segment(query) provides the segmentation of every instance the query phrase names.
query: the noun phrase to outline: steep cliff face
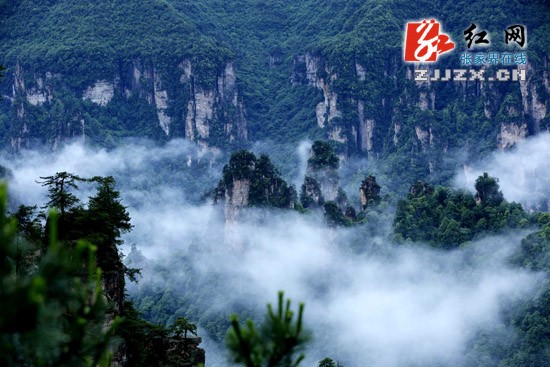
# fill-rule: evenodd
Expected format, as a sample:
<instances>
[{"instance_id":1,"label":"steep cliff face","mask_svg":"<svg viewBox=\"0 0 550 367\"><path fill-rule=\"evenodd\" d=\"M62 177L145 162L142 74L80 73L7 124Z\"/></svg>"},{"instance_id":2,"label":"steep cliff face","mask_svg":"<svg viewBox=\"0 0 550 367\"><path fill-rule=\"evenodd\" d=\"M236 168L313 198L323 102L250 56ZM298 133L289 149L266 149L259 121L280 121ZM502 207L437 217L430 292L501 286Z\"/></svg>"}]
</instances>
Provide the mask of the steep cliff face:
<instances>
[{"instance_id":1,"label":"steep cliff face","mask_svg":"<svg viewBox=\"0 0 550 367\"><path fill-rule=\"evenodd\" d=\"M57 73L33 70L18 63L6 77L3 93L7 103L3 106L11 126L6 136L14 151L37 143L50 143L54 148L64 139L92 135L98 140L97 132L93 129L99 129L107 135L136 136L152 133L158 138L184 137L205 146L223 146L244 143L247 139L247 125L243 103L238 90L234 65L230 60L217 67L215 71L197 72L192 60L184 60L174 66L160 65L138 59L131 62L121 64L115 73L96 80L83 87L72 82L70 77ZM141 126L137 127L133 119L138 120ZM102 119L112 121L106 125Z\"/></svg>"},{"instance_id":2,"label":"steep cliff face","mask_svg":"<svg viewBox=\"0 0 550 367\"><path fill-rule=\"evenodd\" d=\"M241 210L249 205L250 183L250 179L234 179L230 185L225 189L224 202L224 215L226 224L232 224L236 222L239 216Z\"/></svg>"},{"instance_id":3,"label":"steep cliff face","mask_svg":"<svg viewBox=\"0 0 550 367\"><path fill-rule=\"evenodd\" d=\"M205 350L198 347L202 341L202 338L198 337L188 337L186 338L170 338L168 341L168 351L169 359L174 367L193 367L204 366L206 361Z\"/></svg>"},{"instance_id":4,"label":"steep cliff face","mask_svg":"<svg viewBox=\"0 0 550 367\"><path fill-rule=\"evenodd\" d=\"M331 129L335 119L339 118L343 115L338 109L337 105L338 101L338 94L330 88L330 83L337 80L337 76L331 72L330 67L323 63L321 58L308 53L295 57L295 68L297 68L297 64L305 64L305 75L297 73L293 74L292 80L294 84L306 83L308 85L320 89L323 93L324 100L318 103L316 107L316 113L317 123L320 128L328 127L334 135L335 139L344 139Z\"/></svg>"},{"instance_id":5,"label":"steep cliff face","mask_svg":"<svg viewBox=\"0 0 550 367\"><path fill-rule=\"evenodd\" d=\"M300 199L303 206L307 208L315 208L321 206L330 201L337 202L341 208L345 208L347 201L345 194L339 187L339 177L338 173L339 163L339 159L334 153L331 146L327 142L316 141L310 150L304 182L302 186Z\"/></svg>"},{"instance_id":6,"label":"steep cliff face","mask_svg":"<svg viewBox=\"0 0 550 367\"><path fill-rule=\"evenodd\" d=\"M64 2L38 2L26 0L7 5L2 24L11 31L0 35L7 57L1 61L10 69L0 86L2 122L0 140L16 149L46 143L56 146L65 138L83 137L99 144L115 147L119 138L126 136L151 137L161 141L181 136L205 146L234 149L249 140L272 140L280 144L295 143L306 138L333 140L337 154L381 159L395 172L409 171L412 179L440 172L445 163L457 152L462 156L475 157L497 148L505 149L524 138L550 128L549 99L547 5L537 2L494 3L489 7L467 7L457 12L457 3L450 1L410 4L403 0L387 1L382 4L353 0L346 3L237 1L234 7L217 0L204 0L200 6L192 2L151 0L141 4L116 0L99 5ZM414 67L402 62L403 25L410 20L427 16L424 9L436 9L433 16L442 20L458 47L437 62L438 68L460 68L459 53L464 48L462 24L481 16L492 20L486 25L495 33L521 18L529 32L527 82L414 82ZM508 95L520 101L513 118L502 108ZM502 40L492 39L491 48L507 47ZM54 20L67 15L68 27Z\"/></svg>"},{"instance_id":7,"label":"steep cliff face","mask_svg":"<svg viewBox=\"0 0 550 367\"><path fill-rule=\"evenodd\" d=\"M306 85L321 90L323 94L323 100L319 102L316 106L315 114L318 127L324 130L330 139L342 143L347 143L348 139L338 122L342 117L342 112L338 107L339 94L330 86L333 82L337 81L338 77L326 63L324 59L319 56L308 53L295 57L294 63L294 71L291 80L294 85Z\"/></svg>"},{"instance_id":8,"label":"steep cliff face","mask_svg":"<svg viewBox=\"0 0 550 367\"><path fill-rule=\"evenodd\" d=\"M376 205L381 200L380 196L381 186L376 182L376 177L371 175L367 177L363 180L359 189L360 195L361 205L361 209L365 210L370 207Z\"/></svg>"},{"instance_id":9,"label":"steep cliff face","mask_svg":"<svg viewBox=\"0 0 550 367\"><path fill-rule=\"evenodd\" d=\"M534 69L532 65L528 64L526 69L528 77L528 81L519 81L522 101L523 112L527 121L531 125L531 129L535 132L539 132L541 128L541 121L548 117L550 89L550 78L548 70L549 66L549 61L547 56L542 60L543 66L543 71L541 76L540 69Z\"/></svg>"},{"instance_id":10,"label":"steep cliff face","mask_svg":"<svg viewBox=\"0 0 550 367\"><path fill-rule=\"evenodd\" d=\"M223 176L214 192L214 202L223 206L225 230L225 241L231 248L242 249L245 245L245 241L238 232L238 226L244 219L249 220L254 219L246 216L246 209L251 207L264 208L294 209L297 197L296 192L293 186L286 183L272 164L268 156L262 155L258 158L253 153L243 150L233 154L228 164L223 167Z\"/></svg>"},{"instance_id":11,"label":"steep cliff face","mask_svg":"<svg viewBox=\"0 0 550 367\"><path fill-rule=\"evenodd\" d=\"M420 66L406 66L397 58L389 58L382 69L362 65L357 59L339 60L339 68L333 67L329 59L321 54L306 53L295 58L292 82L321 90L324 98L317 106L316 113L318 126L324 131L327 139L340 143L349 154L360 153L373 157L387 154L411 140L425 156L437 151L445 153L454 144L456 149L469 145L449 140L454 130L466 127L462 120L470 119L468 124L486 139L492 135L494 140L487 145L504 149L541 130L541 121L546 121L548 114L549 89L550 81L545 67L526 65L527 80L504 83L485 81L446 82L414 81L414 70ZM516 111L502 111L510 97L522 99ZM383 89L385 84L387 93L371 95L372 87ZM436 169L437 161L429 160L430 172ZM547 65L549 60L545 57L541 63ZM423 66L431 72L434 68ZM461 110L461 114L456 114L457 109ZM480 119L479 112L484 116Z\"/></svg>"},{"instance_id":12,"label":"steep cliff face","mask_svg":"<svg viewBox=\"0 0 550 367\"><path fill-rule=\"evenodd\" d=\"M236 82L237 78L233 62L228 62L217 76L215 88L210 88L197 83L193 73L192 65L188 60L179 65L184 69L179 81L189 84L189 91L191 96L187 105L185 121L185 137L191 140L199 142L205 146L216 131L213 125L213 121L218 121L223 125L218 127L217 133L223 136L222 141L227 140L232 143L238 141L243 142L247 140L247 128L243 103L238 91Z\"/></svg>"}]
</instances>

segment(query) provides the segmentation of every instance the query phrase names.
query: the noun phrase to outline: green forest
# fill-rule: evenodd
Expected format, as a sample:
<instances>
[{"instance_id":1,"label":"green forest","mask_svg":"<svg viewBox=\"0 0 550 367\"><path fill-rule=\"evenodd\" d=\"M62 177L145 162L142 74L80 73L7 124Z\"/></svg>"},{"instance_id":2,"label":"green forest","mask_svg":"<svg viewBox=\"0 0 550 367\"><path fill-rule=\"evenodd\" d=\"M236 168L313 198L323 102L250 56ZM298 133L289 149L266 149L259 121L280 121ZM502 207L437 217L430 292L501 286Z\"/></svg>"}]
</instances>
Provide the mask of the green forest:
<instances>
[{"instance_id":1,"label":"green forest","mask_svg":"<svg viewBox=\"0 0 550 367\"><path fill-rule=\"evenodd\" d=\"M404 172L407 183L417 178L445 180L450 174L447 160L455 149L463 149L472 158L496 148L498 135L503 122L526 126L528 136L548 129L548 117L533 117L537 112L526 110L519 116L510 113L511 109L524 110L524 97L515 83L495 83L482 92L474 83L459 89L450 82L421 87L407 78L407 67L401 60L404 22L425 17L427 9L436 9L430 14L443 22L446 30L462 48L463 29L475 21L489 31L492 49L499 50L505 47L501 32L511 22L522 22L528 30L528 60L534 71L529 77L541 104L548 102L548 91L543 87L550 41L548 37L548 3L535 1L495 1L473 4L464 2L424 1L411 4L401 1L283 1L245 0L228 3L224 1L145 1L138 3L107 1L88 3L69 1L21 1L3 2L0 38L4 47L0 62L7 67L9 82L2 85L3 103L0 137L5 144L20 136L24 148L85 135L89 141L100 146L114 147L125 137L146 137L161 141L190 134L185 125L186 106L190 97L187 85L182 87L179 65L183 60L191 60L194 90L200 85L207 89L216 89L217 80L229 61L235 64L238 94L245 111L247 138L231 139L224 135L224 127L232 123L233 107L217 101L214 109L221 112L211 118L208 144L233 151L248 147L254 141L273 141L288 154L289 144L305 139L331 139L340 153L381 159L385 173ZM336 95L339 114L322 127L316 123L316 108L323 99L323 90L312 86L303 61L304 54L316 61L315 79L326 81L331 93ZM167 136L161 131L153 103L145 97L149 71L160 77L168 96L167 114L171 117L173 126ZM115 86L112 99L105 107L81 99L83 91L98 81L112 81ZM359 122L358 102L363 102L364 118L376 121L368 151L358 134ZM127 91L132 65L142 69L140 92L128 97ZM415 134L415 128L432 131L434 141L426 148ZM25 99L34 90L45 93L48 103L32 104ZM418 100L423 93L434 94L433 108L419 108ZM25 89L13 91L13 79L19 70ZM458 67L458 57L442 59L440 67ZM356 65L362 65L365 74L358 78ZM340 138L332 138L337 130Z\"/></svg>"},{"instance_id":2,"label":"green forest","mask_svg":"<svg viewBox=\"0 0 550 367\"><path fill-rule=\"evenodd\" d=\"M234 362L247 366L297 366L301 364L304 348L315 336L302 323L303 303L296 314L280 293L276 311L270 304L262 324L262 311L227 303L226 308L202 309L197 306L200 299L222 290L213 286L221 274L211 273L206 277L193 270L194 249L173 257L169 265L184 269L186 282L185 291L180 293L178 284L163 284L164 291L145 283L131 302L125 290L126 281L139 282L141 270L124 264L120 250L122 233L132 230L131 219L111 176L86 178L65 172L59 172L52 176L40 177L36 182L48 189L48 201L39 211L37 206L21 206L11 214L6 214L6 186L2 188L1 245L3 256L0 328L2 333L2 364L8 366L30 365L47 366L109 365L124 355L124 366L186 366L197 358L197 352L185 350L197 332L196 321L216 341L223 344L225 340ZM536 272L549 272L550 216L546 213L527 213L520 204L507 202L499 189L498 179L484 174L475 181L475 194L418 182L413 184L408 195L398 202L385 251L405 246L419 246L423 242L444 252L458 248L467 249L474 239L519 228L527 231L520 248L507 259L512 266ZM502 330L481 330L468 343L467 366L539 366L549 359L548 340L550 301L547 281L541 279L536 286L537 297L507 306L502 317L516 335L509 340ZM250 152L242 151L233 155L224 171L218 190L228 189L223 183L245 178L251 179L257 198L249 201L249 207L284 208L305 217L315 215L315 210L292 209L278 196L289 186L277 174L267 155L257 158ZM360 211L360 220L346 217L347 222L339 225L368 228L384 211L381 199ZM77 198L78 189L94 186L96 191L85 204ZM321 210L333 225L338 225L328 205ZM318 366L335 366L341 364L327 356ZM263 196L271 187L278 188L271 196ZM129 258L138 263L134 247ZM160 274L169 268L159 267L153 270ZM361 256L361 248L352 248L356 256ZM232 308L235 313L230 319L228 314ZM245 325L239 321L250 317ZM335 210L344 215L334 202Z\"/></svg>"},{"instance_id":3,"label":"green forest","mask_svg":"<svg viewBox=\"0 0 550 367\"><path fill-rule=\"evenodd\" d=\"M405 0L150 0L136 1L0 0L0 366L211 367L540 367L550 365L550 225L548 181L550 142L550 3L545 0L484 1ZM454 51L441 55L434 67L447 70L460 68L461 52L526 52L526 82L417 82L411 77L418 66L403 61L405 23L434 18L455 43ZM468 48L464 32L472 23L488 33L489 45ZM503 31L515 23L527 29L527 46L506 44Z\"/></svg>"}]
</instances>

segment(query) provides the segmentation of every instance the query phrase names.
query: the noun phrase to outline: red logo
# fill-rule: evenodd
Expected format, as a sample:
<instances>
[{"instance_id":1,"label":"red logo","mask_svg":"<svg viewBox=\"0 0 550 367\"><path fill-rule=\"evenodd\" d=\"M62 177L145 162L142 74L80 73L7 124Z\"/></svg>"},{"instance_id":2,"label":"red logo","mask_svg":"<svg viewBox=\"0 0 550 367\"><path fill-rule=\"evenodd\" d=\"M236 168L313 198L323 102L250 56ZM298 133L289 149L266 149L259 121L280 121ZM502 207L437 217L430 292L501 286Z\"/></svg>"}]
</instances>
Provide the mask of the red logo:
<instances>
[{"instance_id":1,"label":"red logo","mask_svg":"<svg viewBox=\"0 0 550 367\"><path fill-rule=\"evenodd\" d=\"M406 30L404 56L405 61L410 62L435 62L440 54L447 52L453 49L455 45L446 34L440 32L440 23L433 19L429 21L425 20L421 22L411 22L407 23Z\"/></svg>"}]
</instances>

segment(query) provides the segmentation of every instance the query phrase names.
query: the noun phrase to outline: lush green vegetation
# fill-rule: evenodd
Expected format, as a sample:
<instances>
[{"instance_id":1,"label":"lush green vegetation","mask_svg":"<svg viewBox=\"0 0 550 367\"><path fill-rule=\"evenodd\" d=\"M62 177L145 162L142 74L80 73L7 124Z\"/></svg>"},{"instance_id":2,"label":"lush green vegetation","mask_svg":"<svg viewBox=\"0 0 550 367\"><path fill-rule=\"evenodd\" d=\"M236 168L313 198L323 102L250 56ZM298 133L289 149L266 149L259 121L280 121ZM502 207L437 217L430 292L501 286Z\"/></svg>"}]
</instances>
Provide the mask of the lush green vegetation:
<instances>
[{"instance_id":1,"label":"lush green vegetation","mask_svg":"<svg viewBox=\"0 0 550 367\"><path fill-rule=\"evenodd\" d=\"M61 244L57 237L57 216L54 211L49 214L48 244L45 248L36 242L36 235L40 235L41 230L37 221L28 221L28 208L21 208L15 216L20 222L6 216L6 185L1 185L0 190L0 257L2 261L0 268L0 301L2 305L0 313L0 363L4 366L109 366L112 356L111 348L115 328L120 321L111 312L102 291L101 284L102 271L96 266L97 247L81 240L70 247Z\"/></svg>"},{"instance_id":2,"label":"lush green vegetation","mask_svg":"<svg viewBox=\"0 0 550 367\"><path fill-rule=\"evenodd\" d=\"M546 213L539 213L537 219L540 229L530 234L522 241L520 250L512 259L513 264L545 274L535 285L536 295L533 299L523 301L506 309L501 316L505 321L506 327L513 331L513 337L509 338L506 330L489 331L481 330L471 344L472 356L469 360L470 365L483 367L488 366L542 366L547 364L550 359L550 351L548 347L550 343L550 286L548 282L548 273L550 269L550 216Z\"/></svg>"},{"instance_id":3,"label":"lush green vegetation","mask_svg":"<svg viewBox=\"0 0 550 367\"><path fill-rule=\"evenodd\" d=\"M331 144L315 141L309 164L316 169L338 169L337 153L359 154L357 101L364 102L365 119L375 120L370 158L380 158L380 171L388 192L399 196L411 182L419 181L398 205L394 219L376 189L366 196L367 204L358 211L337 201L319 202L329 226L355 227L362 235L350 240L353 254L361 254L372 233L393 220L394 236L398 243L425 242L437 248L455 249L482 235L540 226L522 241L521 251L512 258L513 265L548 274L550 222L547 214L527 214L519 204L505 202L496 179L484 174L476 181L476 194L444 187L456 168L455 151L463 151L467 160L495 148L501 123L527 123L530 134L539 128L523 115L514 116L510 111L522 111L522 96L516 83L498 83L482 90L474 83L462 86L449 82L420 87L408 79L401 58L404 21L433 16L442 21L445 30L463 49L463 31L473 20L489 31L495 51L504 49L501 31L512 23L524 23L528 30L528 57L535 71L533 78L539 98L546 104L549 96L541 84L550 48L550 13L545 1L491 1L475 3L461 1L347 0L237 0L172 0L120 1L17 0L0 2L0 40L2 47L0 77L7 72L10 81L0 84L0 111L0 140L5 146L25 130L31 147L53 142L58 138L85 135L88 143L115 148L127 136L146 136L161 142L167 139L158 124L155 108L140 91L127 97L122 86L129 80L119 80L112 100L104 108L82 99L82 91L98 80L112 80L128 74L131 65L140 64L145 70L158 72L171 99L167 113L182 119L191 92L181 86L179 64L184 57L192 62L196 85L216 88L216 78L228 60L235 60L238 87L244 101L250 139L294 144L302 139L326 138L331 127L319 128L316 121L316 105L323 100L322 90L307 85L306 68L299 56L310 52L319 62L316 78L329 82L331 90L337 93L341 116L333 120L347 142ZM124 341L128 366L173 365L168 349L169 339L197 331L191 321L199 323L214 340L221 342L230 328L235 360L250 365L262 365L282 352L270 347L268 338L281 336L230 320L218 308L200 309L209 295L204 289L223 277L215 272L206 281L194 272L192 252L174 254L174 263L186 278L186 284L144 285L134 305L124 300L125 276L134 277L137 269L126 269L119 256L120 235L131 229L130 218L111 177L86 179L63 172L42 179L50 194L47 207L56 207L59 214L37 213L37 206L22 206L12 215L16 222L6 219L4 202L0 199L0 279L1 365L83 365L108 363L113 330L103 328L107 312L114 315L116 334ZM549 361L550 295L547 282L540 281L537 298L508 307L502 316L514 336L510 339L505 331L483 330L471 341L469 366L543 366ZM296 193L266 156L240 151L232 156L214 195L220 200L237 180L250 180L249 206L289 208L296 204ZM207 172L210 167L206 159L187 168L178 157L152 168L144 187L166 182L185 182L186 193L203 192L205 183L186 174L191 170ZM23 68L23 82L30 91L50 72L51 101L35 107L24 96L11 94L16 64ZM281 313L268 312L271 330L297 332L280 303ZM228 143L221 123L211 127L211 145L232 149L240 144ZM244 318L261 319L243 303L222 305ZM84 204L73 192L81 185L96 185L98 191ZM422 110L418 103L421 94L434 92L433 109ZM458 67L458 57L442 57L440 68ZM101 280L110 286L104 293L112 302L106 302L98 286ZM320 193L319 183L309 176L305 183ZM301 205L311 208L311 199L302 190ZM150 270L162 276L171 270L160 266ZM339 364L326 358L318 366L329 367ZM170 137L182 137L183 127L173 129ZM364 80L357 77L357 64L365 68ZM550 118L540 121L540 130L549 129ZM0 179L9 176L9 171L0 166ZM293 145L281 154L283 163ZM168 168L172 175L156 175ZM422 132L430 137L422 142Z\"/></svg>"},{"instance_id":4,"label":"lush green vegetation","mask_svg":"<svg viewBox=\"0 0 550 367\"><path fill-rule=\"evenodd\" d=\"M296 192L293 186L288 184L280 176L279 172L273 165L267 155L261 155L258 159L253 153L243 150L233 154L230 159L228 164L223 167L223 177L220 181L216 190L215 189L216 200L223 200L227 191L231 196L231 191L236 180L245 180L249 183L248 202L249 206L263 207L292 208L296 201Z\"/></svg>"},{"instance_id":5,"label":"lush green vegetation","mask_svg":"<svg viewBox=\"0 0 550 367\"><path fill-rule=\"evenodd\" d=\"M248 367L275 367L279 366L296 367L302 362L305 356L299 353L309 338L308 333L304 331L302 323L304 304L300 304L295 322L293 312L290 307L292 301L288 300L284 301L284 296L281 291L279 295L277 309L273 310L272 306L268 303L268 310L265 321L258 329L252 320L247 320L246 326L242 327L236 314L232 315L231 322L231 328L227 336L227 344L232 356L232 361Z\"/></svg>"},{"instance_id":6,"label":"lush green vegetation","mask_svg":"<svg viewBox=\"0 0 550 367\"><path fill-rule=\"evenodd\" d=\"M279 149L293 151L294 147L280 147L304 139L326 138L330 129L337 127L347 142L333 143L338 153L363 155L356 134L359 129L358 100L364 103L364 119L375 120L370 157L380 159L380 177L384 177L390 192L404 193L411 181L421 180L437 184L447 184L454 171L456 160L468 160L495 148L502 123L527 124L530 134L547 127L548 117L537 125L518 116L510 116L510 110L523 111L522 96L516 83L494 83L481 90L474 84L459 89L455 83L433 83L430 87L418 86L406 77L407 67L401 60L404 22L425 17L428 8L431 15L440 20L457 45L457 52L465 48L462 31L473 21L490 32L491 48L504 50L502 31L512 23L522 22L528 29L528 57L535 70L533 78L541 102L549 100L541 78L550 45L547 4L533 1L509 2L494 0L480 4L425 0L411 4L403 0L339 1L238 0L230 3L220 0L147 0L138 4L121 1L101 1L93 2L20 0L1 4L0 37L4 52L0 62L8 67L9 83L0 84L0 93L11 97L14 70L17 62L23 67L23 77L27 90L37 87L39 77L50 87L52 100L39 106L30 105L24 96L17 96L13 102L5 97L0 106L0 142L14 143L10 138L22 135L28 147L52 143L60 136L65 138L86 135L86 142L111 147L117 146L125 136L145 136L164 142L167 138L159 125L154 105L148 102L143 93L125 94L132 65L138 64L160 76L169 96L168 114L173 117L170 137L183 137L183 123L190 91L180 83L181 69L177 66L183 58L191 59L195 81L216 90L216 75L222 72L228 60L233 60L237 71L237 83L244 105L250 141L267 140L276 143ZM299 55L312 54L319 63L316 77L325 80L338 95L338 110L343 114L324 129L317 126L316 107L323 99L322 91L307 84L304 64ZM210 126L210 144L230 150L244 148L242 142L228 140L223 124L231 123L232 107L224 105ZM114 80L118 74L120 78L111 102L103 108L81 98L83 90L98 80ZM419 105L420 93L435 97L433 109L422 110ZM440 68L458 68L459 58L455 55L441 58ZM428 144L417 136L417 129L432 136ZM364 80L357 75L356 64L365 68ZM24 106L23 118L17 116L20 103ZM44 80L47 70L54 76ZM465 151L457 159L456 150ZM293 168L281 167L283 173Z\"/></svg>"},{"instance_id":7,"label":"lush green vegetation","mask_svg":"<svg viewBox=\"0 0 550 367\"><path fill-rule=\"evenodd\" d=\"M311 148L312 153L308 161L308 167L313 170L320 170L326 168L334 169L338 169L339 165L339 158L335 154L332 148L328 142L320 141L315 141Z\"/></svg>"},{"instance_id":8,"label":"lush green vegetation","mask_svg":"<svg viewBox=\"0 0 550 367\"><path fill-rule=\"evenodd\" d=\"M525 212L520 204L504 202L496 179L485 174L476 180L476 196L466 191L432 186L422 182L418 182L413 185L406 199L399 202L397 208L394 222L395 234L398 241L408 240L413 241L425 241L437 247L452 248L471 240L479 234L493 232L514 228L527 228L531 224L532 218Z\"/></svg>"},{"instance_id":9,"label":"lush green vegetation","mask_svg":"<svg viewBox=\"0 0 550 367\"><path fill-rule=\"evenodd\" d=\"M121 233L131 229L129 216L121 202L113 177L94 177L89 180L64 171L51 176L42 177L40 183L48 188L48 201L43 208L53 208L48 215L36 213L37 206L20 206L10 219L6 215L6 186L0 186L0 254L4 260L0 274L2 285L0 296L3 306L0 312L0 326L3 366L18 366L30 364L37 366L109 366L114 359L126 366L181 366L196 360L197 349L189 348L188 334L197 335L197 326L184 316L174 317L178 312L171 314L171 322L158 325L145 321L125 298L125 275L133 281L140 270L124 267L117 247L122 244ZM307 334L302 329L302 304L295 325L288 300L283 313L281 293L277 312L268 305L267 323L260 334L248 333L256 330L251 321L247 323L249 330L241 329L236 314L230 319L216 315L220 321L210 318L207 325L220 323L225 325L219 337L224 338L230 324L234 332L228 335L228 345L236 361L253 361L259 366L298 365L304 356L295 356L307 339ZM74 193L82 185L97 185L97 192L84 206ZM252 346L254 357L246 356L246 347L239 343L244 341ZM263 164L272 168L267 157ZM42 226L44 218L50 231ZM170 296L171 301L178 303L178 298Z\"/></svg>"},{"instance_id":10,"label":"lush green vegetation","mask_svg":"<svg viewBox=\"0 0 550 367\"><path fill-rule=\"evenodd\" d=\"M78 2L72 1L54 1L48 2L25 0L5 4L1 9L3 16L0 22L0 39L5 47L2 60L13 74L18 64L22 69L22 80L27 90L38 87L39 79L47 85L53 101L40 106L33 106L20 96L14 102L23 104L25 111L24 121L9 118L11 103L4 100L2 136L19 133L24 125L32 146L53 142L57 136L69 137L85 135L91 143L112 147L117 145L123 137L146 137L164 141L166 137L160 128L154 106L144 98L144 91L129 97L123 93L124 86L128 88L126 77L132 65L140 65L147 72L161 74L171 95L180 101L171 105L172 113L181 115L182 105L186 106L188 97L179 82L178 65L184 58L192 60L196 86L204 85L213 88L218 74L232 54L230 50L197 30L190 17L178 11L167 1L149 0L138 3L119 1ZM81 98L83 91L99 80L113 81L117 83L115 94L109 105L103 108ZM171 137L183 137L183 126L175 129ZM2 93L11 96L10 84L4 83ZM145 75L139 81L144 82Z\"/></svg>"},{"instance_id":11,"label":"lush green vegetation","mask_svg":"<svg viewBox=\"0 0 550 367\"><path fill-rule=\"evenodd\" d=\"M69 1L54 1L48 2L27 0L9 3L3 10L5 16L1 28L8 31L2 33L2 42L5 46L4 60L6 64L13 65L17 62L27 66L32 66L34 70L49 71L66 75L68 82L83 89L98 79L102 79L115 73L121 62L138 59L147 60L160 60L164 63L177 61L185 57L195 57L200 60L196 67L208 69L216 67L216 60L229 55L227 50L215 45L215 41L199 34L189 15L178 12L170 2L158 0L148 0L137 3L121 1L97 1L93 3Z\"/></svg>"},{"instance_id":12,"label":"lush green vegetation","mask_svg":"<svg viewBox=\"0 0 550 367\"><path fill-rule=\"evenodd\" d=\"M234 59L237 70L238 84L243 97L251 140L266 139L293 143L300 139L326 137L327 129L318 129L314 109L323 99L321 90L304 85L302 79L289 84L290 76L301 74L305 65L297 61L298 56L308 52L318 57L320 63L317 77L327 79L327 69L338 78L330 82L330 88L338 93L338 107L343 116L334 121L347 141L338 148L352 154L358 152L357 140L353 135L357 128L357 100L365 102L366 117L376 120L373 138L374 156L385 158L386 172L401 172L407 182L430 175L428 161L436 168L438 181L446 179L446 150L467 146L468 154L475 155L495 147L500 122L507 120L508 107L516 105L521 109L519 88L513 83L499 83L479 94L475 85L462 90L452 83L433 84L429 89L436 95L434 110L422 110L417 106L420 93L429 91L406 78L406 68L401 59L404 21L426 17L426 9L431 9L430 15L443 21L444 28L457 43L457 49L464 48L462 31L474 20L490 32L492 48L503 49L502 30L512 23L522 22L528 28L529 58L537 71L542 71L549 47L547 5L540 2L505 2L494 0L480 4L425 0L411 4L403 0L337 1L240 0L229 3L221 0L149 0L138 3L119 1L99 1L93 2L21 0L0 4L2 12L0 39L4 48L3 61L13 73L16 61L26 68L25 81L28 88L35 87L37 77L48 71L63 74L63 81L54 86L54 100L60 100L65 108L57 107L67 121L54 116L53 103L37 108L28 107L27 125L33 133L31 138L51 143L55 131L47 128L62 122L69 131L64 136L79 135L78 122L84 116L87 137L98 144L114 145L120 136L136 135L163 139L153 109L143 99L128 100L120 93L107 110L79 101L82 90L97 80L110 80L132 62L155 66L172 96L168 112L179 117L187 99L178 86L177 64L184 58L192 59L194 71L203 83L213 87L216 73L223 69L225 60ZM6 102L4 112L10 111L9 117L4 116L0 129L5 136L21 130ZM416 126L433 131L437 139L431 147L421 147L415 133ZM459 57L442 58L441 68L457 66ZM356 63L366 68L364 81L357 78ZM484 100L490 101L491 114L499 119L486 118ZM393 124L400 125L398 144L393 143ZM226 146L225 138L213 138L213 145ZM544 101L548 100L543 87L537 94ZM181 136L183 129L180 125L172 136ZM7 84L2 92L12 94ZM63 91L65 86L71 86L72 92Z\"/></svg>"}]
</instances>

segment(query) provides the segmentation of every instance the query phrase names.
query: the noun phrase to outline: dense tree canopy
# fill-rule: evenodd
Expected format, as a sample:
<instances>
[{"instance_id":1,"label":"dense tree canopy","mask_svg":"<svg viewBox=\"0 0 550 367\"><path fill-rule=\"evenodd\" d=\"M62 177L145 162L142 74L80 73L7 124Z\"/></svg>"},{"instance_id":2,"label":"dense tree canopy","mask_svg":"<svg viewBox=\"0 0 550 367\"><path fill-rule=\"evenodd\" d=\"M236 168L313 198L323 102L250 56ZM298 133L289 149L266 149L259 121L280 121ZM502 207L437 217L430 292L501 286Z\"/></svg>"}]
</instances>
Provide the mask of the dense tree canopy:
<instances>
[{"instance_id":1,"label":"dense tree canopy","mask_svg":"<svg viewBox=\"0 0 550 367\"><path fill-rule=\"evenodd\" d=\"M520 204L503 201L502 193L498 189L497 180L485 174L476 180L476 189L478 193L475 198L470 192L459 190L454 190L442 187L434 188L425 183L418 182L413 185L406 199L399 201L394 221L395 236L399 240L425 241L437 247L452 248L472 239L477 235L489 232L495 232L509 228L526 228L531 222L532 218L525 212ZM479 199L479 204L475 202Z\"/></svg>"},{"instance_id":2,"label":"dense tree canopy","mask_svg":"<svg viewBox=\"0 0 550 367\"><path fill-rule=\"evenodd\" d=\"M0 364L7 367L14 366L109 366L112 352L111 345L114 329L119 321L108 316L108 305L103 296L101 286L101 271L95 264L95 248L85 242L79 242L72 248L61 246L57 239L57 221L55 212L50 212L49 231L49 244L43 253L32 244L38 225L34 220L28 220L32 215L32 208L22 206L11 221L6 215L6 188L3 184L0 188L0 257L2 261L0 268L0 344ZM21 268L21 258L25 258L29 267ZM17 235L18 225L22 233L23 239ZM23 220L17 224L16 219Z\"/></svg>"},{"instance_id":3,"label":"dense tree canopy","mask_svg":"<svg viewBox=\"0 0 550 367\"><path fill-rule=\"evenodd\" d=\"M304 305L300 303L297 315L290 309L290 300L285 301L283 293L279 292L277 309L273 309L272 305L268 303L268 311L264 323L257 328L252 320L248 320L245 326L240 325L237 315L233 315L231 321L231 328L227 335L227 345L232 357L233 362L249 367L296 367L304 360L304 355L300 353L310 336L303 328L302 322Z\"/></svg>"},{"instance_id":4,"label":"dense tree canopy","mask_svg":"<svg viewBox=\"0 0 550 367\"><path fill-rule=\"evenodd\" d=\"M216 191L216 200L222 200L227 192L231 193L232 188L236 180L247 180L249 187L248 206L264 207L291 208L295 205L297 195L295 189L284 180L267 155L262 155L258 158L253 153L243 150L232 154L228 164L223 167L223 177L218 184Z\"/></svg>"}]
</instances>

